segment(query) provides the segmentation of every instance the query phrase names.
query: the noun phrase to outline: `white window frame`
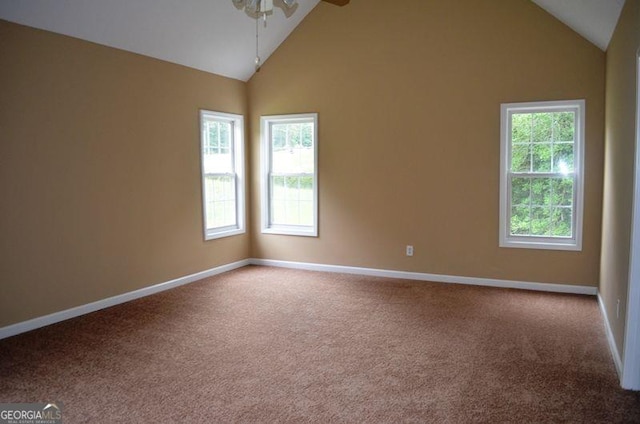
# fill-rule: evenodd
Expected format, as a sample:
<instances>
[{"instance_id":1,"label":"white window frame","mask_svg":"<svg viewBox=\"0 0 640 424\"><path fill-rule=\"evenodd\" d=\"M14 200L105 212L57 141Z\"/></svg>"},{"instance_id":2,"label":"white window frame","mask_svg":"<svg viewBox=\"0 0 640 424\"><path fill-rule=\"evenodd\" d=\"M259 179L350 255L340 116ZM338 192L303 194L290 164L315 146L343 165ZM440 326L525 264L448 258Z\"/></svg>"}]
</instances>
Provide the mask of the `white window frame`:
<instances>
[{"instance_id":1,"label":"white window frame","mask_svg":"<svg viewBox=\"0 0 640 424\"><path fill-rule=\"evenodd\" d=\"M585 105L585 100L568 100L564 101L550 101L519 103L509 103L501 105L501 147L500 192L499 243L499 247L578 251L582 250L584 188ZM554 112L557 111L575 111L574 146L574 183L572 221L573 237L514 236L510 234L511 196L510 177L512 114L519 113ZM551 172L543 175L557 176L561 174Z\"/></svg>"},{"instance_id":2,"label":"white window frame","mask_svg":"<svg viewBox=\"0 0 640 424\"><path fill-rule=\"evenodd\" d=\"M245 184L244 127L244 117L241 115L205 110L200 110L200 146L201 168L202 204L204 239L209 240L232 236L245 233L246 232L245 219ZM230 123L232 124L232 140L231 145L234 169L232 173L226 174L235 177L236 203L236 225L221 227L207 228L207 201L204 162L204 152L206 140L205 125L205 120L215 120Z\"/></svg>"},{"instance_id":3,"label":"white window frame","mask_svg":"<svg viewBox=\"0 0 640 424\"><path fill-rule=\"evenodd\" d=\"M261 221L262 233L314 237L318 237L318 117L317 113L263 116L261 116L261 133L262 137L261 150L261 156L262 160L261 169ZM271 195L270 191L271 157L271 129L273 124L294 123L303 123L306 122L312 122L314 126L313 132L314 142L314 173L312 174L314 182L313 187L313 222L312 226L292 225L271 224Z\"/></svg>"}]
</instances>

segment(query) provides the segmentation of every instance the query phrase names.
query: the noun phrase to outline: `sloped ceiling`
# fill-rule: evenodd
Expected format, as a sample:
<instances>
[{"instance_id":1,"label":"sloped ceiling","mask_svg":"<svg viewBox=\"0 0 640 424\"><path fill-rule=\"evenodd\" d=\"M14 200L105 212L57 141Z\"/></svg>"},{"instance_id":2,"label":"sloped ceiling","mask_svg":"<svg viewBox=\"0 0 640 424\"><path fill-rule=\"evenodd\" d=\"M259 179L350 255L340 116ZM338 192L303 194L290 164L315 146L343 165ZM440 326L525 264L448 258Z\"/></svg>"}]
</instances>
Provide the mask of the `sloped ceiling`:
<instances>
[{"instance_id":1,"label":"sloped ceiling","mask_svg":"<svg viewBox=\"0 0 640 424\"><path fill-rule=\"evenodd\" d=\"M255 70L256 42L256 21L234 6L230 0L0 0L0 18L17 23L58 33L133 52L228 77L245 81L251 77ZM296 8L285 15L282 0L276 0L274 10L268 17L266 27L260 24L259 51L263 63L316 5L321 0L299 0Z\"/></svg>"},{"instance_id":2,"label":"sloped ceiling","mask_svg":"<svg viewBox=\"0 0 640 424\"><path fill-rule=\"evenodd\" d=\"M604 51L606 51L624 4L625 0L531 0L535 3L553 15L558 19L567 25Z\"/></svg>"},{"instance_id":3,"label":"sloped ceiling","mask_svg":"<svg viewBox=\"0 0 640 424\"><path fill-rule=\"evenodd\" d=\"M230 0L0 0L0 18L25 25L50 31L137 53L232 78L246 81L253 75L256 52L256 22L234 6ZM625 0L531 0L605 51ZM285 14L282 0L275 0L274 13L268 17L266 28L260 24L260 57L265 61L314 7L337 7L324 3L318 6L319 0L298 0L298 6Z\"/></svg>"}]
</instances>

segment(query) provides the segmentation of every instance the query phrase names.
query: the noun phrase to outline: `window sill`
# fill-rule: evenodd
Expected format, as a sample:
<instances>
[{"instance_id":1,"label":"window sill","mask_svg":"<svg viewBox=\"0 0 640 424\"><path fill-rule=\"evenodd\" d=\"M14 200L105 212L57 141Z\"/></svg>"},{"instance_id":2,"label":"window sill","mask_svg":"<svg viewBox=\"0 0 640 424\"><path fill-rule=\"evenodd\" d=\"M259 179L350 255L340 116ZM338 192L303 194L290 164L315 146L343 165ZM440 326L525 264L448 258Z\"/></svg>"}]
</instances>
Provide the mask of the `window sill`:
<instances>
[{"instance_id":1,"label":"window sill","mask_svg":"<svg viewBox=\"0 0 640 424\"><path fill-rule=\"evenodd\" d=\"M270 226L272 227L263 228L262 231L263 234L288 235L293 236L314 237L318 237L318 233L316 228L311 228L291 226Z\"/></svg>"},{"instance_id":2,"label":"window sill","mask_svg":"<svg viewBox=\"0 0 640 424\"><path fill-rule=\"evenodd\" d=\"M236 229L225 230L221 231L209 231L205 233L205 241L229 237L246 233L246 229L240 229L236 228Z\"/></svg>"},{"instance_id":3,"label":"window sill","mask_svg":"<svg viewBox=\"0 0 640 424\"><path fill-rule=\"evenodd\" d=\"M499 246L502 248L511 248L534 249L552 250L573 251L582 251L581 243L577 242L574 240L567 240L566 242L556 241L553 242L547 241L517 240L501 240Z\"/></svg>"}]
</instances>

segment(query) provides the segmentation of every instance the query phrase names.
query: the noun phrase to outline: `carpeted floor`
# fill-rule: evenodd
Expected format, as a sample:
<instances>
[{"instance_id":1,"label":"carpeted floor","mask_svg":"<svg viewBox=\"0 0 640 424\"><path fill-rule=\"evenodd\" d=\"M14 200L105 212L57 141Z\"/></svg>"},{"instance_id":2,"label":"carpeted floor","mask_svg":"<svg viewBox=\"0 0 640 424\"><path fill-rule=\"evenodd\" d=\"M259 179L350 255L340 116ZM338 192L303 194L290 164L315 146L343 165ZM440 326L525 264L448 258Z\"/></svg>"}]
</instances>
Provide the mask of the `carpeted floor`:
<instances>
[{"instance_id":1,"label":"carpeted floor","mask_svg":"<svg viewBox=\"0 0 640 424\"><path fill-rule=\"evenodd\" d=\"M259 267L247 267L183 287L0 341L0 403L60 401L64 406L64 423L89 423L330 422L369 423L378 422L463 423L640 423L640 394L620 390L595 297L452 285Z\"/></svg>"}]
</instances>

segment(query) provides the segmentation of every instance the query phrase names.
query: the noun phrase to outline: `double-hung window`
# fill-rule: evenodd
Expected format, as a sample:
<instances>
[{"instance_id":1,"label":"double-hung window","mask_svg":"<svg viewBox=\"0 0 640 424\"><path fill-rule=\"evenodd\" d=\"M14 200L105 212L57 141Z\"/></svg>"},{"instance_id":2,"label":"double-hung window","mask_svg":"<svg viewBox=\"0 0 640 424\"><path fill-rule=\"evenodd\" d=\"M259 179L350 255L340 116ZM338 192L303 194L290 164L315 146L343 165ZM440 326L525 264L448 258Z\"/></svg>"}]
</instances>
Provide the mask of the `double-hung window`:
<instances>
[{"instance_id":1,"label":"double-hung window","mask_svg":"<svg viewBox=\"0 0 640 424\"><path fill-rule=\"evenodd\" d=\"M564 250L581 250L583 197L585 100L527 103L502 104L501 109L501 175L500 198L500 231L499 238L501 247L513 247Z\"/></svg>"},{"instance_id":2,"label":"double-hung window","mask_svg":"<svg viewBox=\"0 0 640 424\"><path fill-rule=\"evenodd\" d=\"M203 195L204 235L206 240L245 233L244 188L243 117L238 115L201 110L200 115L201 145L202 187Z\"/></svg>"},{"instance_id":3,"label":"double-hung window","mask_svg":"<svg viewBox=\"0 0 640 424\"><path fill-rule=\"evenodd\" d=\"M317 167L317 114L297 114L295 115L267 116L261 118L262 145L262 233L314 236L318 236L318 190Z\"/></svg>"}]
</instances>

